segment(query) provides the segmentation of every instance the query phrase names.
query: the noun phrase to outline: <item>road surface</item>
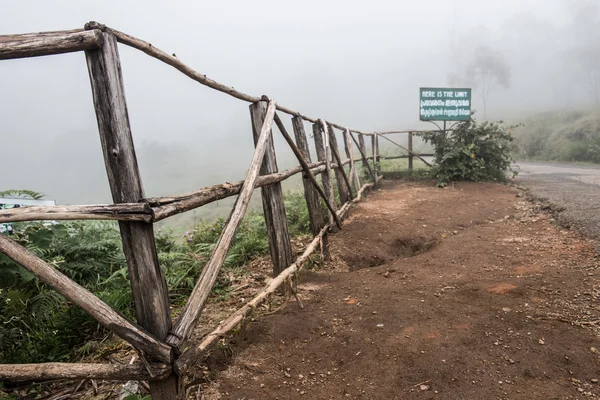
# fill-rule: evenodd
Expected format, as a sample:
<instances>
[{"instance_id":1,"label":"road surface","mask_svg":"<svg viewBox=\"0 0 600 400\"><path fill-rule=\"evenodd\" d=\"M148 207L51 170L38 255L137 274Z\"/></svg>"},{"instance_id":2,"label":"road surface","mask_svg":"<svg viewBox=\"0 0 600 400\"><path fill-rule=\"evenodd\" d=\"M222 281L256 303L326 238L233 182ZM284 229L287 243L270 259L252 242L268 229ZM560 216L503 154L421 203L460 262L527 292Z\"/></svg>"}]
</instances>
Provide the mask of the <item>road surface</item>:
<instances>
[{"instance_id":1,"label":"road surface","mask_svg":"<svg viewBox=\"0 0 600 400\"><path fill-rule=\"evenodd\" d=\"M600 167L563 164L519 163L518 174L516 181L530 190L534 196L545 199L564 210L559 217L559 222L568 225L573 225L585 234L600 240Z\"/></svg>"}]
</instances>

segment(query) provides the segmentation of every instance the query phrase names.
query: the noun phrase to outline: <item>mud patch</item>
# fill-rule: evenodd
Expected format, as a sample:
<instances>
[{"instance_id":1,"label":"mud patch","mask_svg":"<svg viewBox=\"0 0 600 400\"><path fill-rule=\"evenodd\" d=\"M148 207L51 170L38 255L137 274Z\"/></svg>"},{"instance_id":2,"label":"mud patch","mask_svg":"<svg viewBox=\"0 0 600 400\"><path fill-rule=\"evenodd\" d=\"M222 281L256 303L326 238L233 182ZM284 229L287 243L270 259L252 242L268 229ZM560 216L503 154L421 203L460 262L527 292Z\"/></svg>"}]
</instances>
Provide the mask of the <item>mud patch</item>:
<instances>
[{"instance_id":1,"label":"mud patch","mask_svg":"<svg viewBox=\"0 0 600 400\"><path fill-rule=\"evenodd\" d=\"M539 273L541 272L541 267L537 265L521 265L523 266L519 266L514 269L514 273L518 274L519 275L529 275Z\"/></svg>"},{"instance_id":2,"label":"mud patch","mask_svg":"<svg viewBox=\"0 0 600 400\"><path fill-rule=\"evenodd\" d=\"M350 269L353 270L376 267L382 265L391 260L391 258L384 258L377 255L367 254L364 255L360 254L358 255L344 255L341 257L345 262L351 266Z\"/></svg>"},{"instance_id":3,"label":"mud patch","mask_svg":"<svg viewBox=\"0 0 600 400\"><path fill-rule=\"evenodd\" d=\"M487 290L489 293L502 295L510 292L517 288L518 287L514 285L509 283L504 282L502 283L498 283L488 287Z\"/></svg>"},{"instance_id":4,"label":"mud patch","mask_svg":"<svg viewBox=\"0 0 600 400\"><path fill-rule=\"evenodd\" d=\"M439 239L435 238L428 238L417 236L418 237L410 236L396 238L391 246L391 253L398 258L409 258L431 250L439 243Z\"/></svg>"}]
</instances>

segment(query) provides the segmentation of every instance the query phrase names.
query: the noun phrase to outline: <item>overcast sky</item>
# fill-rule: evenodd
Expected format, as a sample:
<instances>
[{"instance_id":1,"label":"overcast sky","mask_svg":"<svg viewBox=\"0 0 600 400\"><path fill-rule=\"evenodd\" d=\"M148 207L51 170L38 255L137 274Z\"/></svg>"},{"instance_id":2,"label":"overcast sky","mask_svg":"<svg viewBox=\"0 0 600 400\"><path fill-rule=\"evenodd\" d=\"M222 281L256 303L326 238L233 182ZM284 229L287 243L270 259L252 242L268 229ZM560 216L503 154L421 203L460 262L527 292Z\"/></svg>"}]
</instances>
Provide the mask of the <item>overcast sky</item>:
<instances>
[{"instance_id":1,"label":"overcast sky","mask_svg":"<svg viewBox=\"0 0 600 400\"><path fill-rule=\"evenodd\" d=\"M354 129L369 131L423 127L418 121L418 88L422 86L447 86L448 74L469 58L476 44L488 45L503 54L512 71L511 89L497 88L489 97L488 116L503 119L552 108L574 108L589 105L590 97L563 55L571 40L563 36L574 19L570 10L586 1L546 0L313 1L122 1L1 1L0 34L81 28L87 21L94 20L148 41L177 57L204 75L253 95L266 94L280 103L309 116L326 119ZM23 188L42 191L64 203L109 201L84 54L78 53L30 59L0 61L0 135L3 145L0 189ZM147 55L121 45L120 51L132 127L148 195L167 194L195 189L202 185L241 178L253 151L247 104L206 88ZM474 91L474 108L481 109L480 99Z\"/></svg>"}]
</instances>

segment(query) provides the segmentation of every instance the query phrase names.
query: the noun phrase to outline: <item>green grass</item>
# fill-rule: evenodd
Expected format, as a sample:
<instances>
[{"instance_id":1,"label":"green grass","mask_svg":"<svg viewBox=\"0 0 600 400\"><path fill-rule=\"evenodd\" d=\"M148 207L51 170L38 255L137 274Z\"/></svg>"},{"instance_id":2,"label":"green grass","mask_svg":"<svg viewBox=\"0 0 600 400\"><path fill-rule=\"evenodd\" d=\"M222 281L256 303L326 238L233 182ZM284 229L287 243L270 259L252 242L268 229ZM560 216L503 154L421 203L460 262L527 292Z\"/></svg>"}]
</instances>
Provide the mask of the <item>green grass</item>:
<instances>
[{"instance_id":1,"label":"green grass","mask_svg":"<svg viewBox=\"0 0 600 400\"><path fill-rule=\"evenodd\" d=\"M523 160L565 162L600 163L600 109L591 109L584 111L571 111L547 112L533 116L522 121L523 126L514 131L516 142L515 158Z\"/></svg>"},{"instance_id":2,"label":"green grass","mask_svg":"<svg viewBox=\"0 0 600 400\"><path fill-rule=\"evenodd\" d=\"M406 170L400 170L382 171L382 176L386 179L395 180L418 181L429 180L433 179L431 173L429 169L416 169L412 171Z\"/></svg>"}]
</instances>

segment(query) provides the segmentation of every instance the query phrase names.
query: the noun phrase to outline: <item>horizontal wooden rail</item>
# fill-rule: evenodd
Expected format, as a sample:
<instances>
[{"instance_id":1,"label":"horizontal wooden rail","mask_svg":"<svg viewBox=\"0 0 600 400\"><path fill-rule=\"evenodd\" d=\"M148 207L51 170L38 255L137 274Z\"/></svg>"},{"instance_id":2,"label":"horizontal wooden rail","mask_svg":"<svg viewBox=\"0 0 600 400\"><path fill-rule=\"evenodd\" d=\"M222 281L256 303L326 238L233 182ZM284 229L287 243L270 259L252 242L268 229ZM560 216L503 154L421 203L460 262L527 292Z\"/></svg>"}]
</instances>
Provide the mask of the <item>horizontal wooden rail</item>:
<instances>
[{"instance_id":1,"label":"horizontal wooden rail","mask_svg":"<svg viewBox=\"0 0 600 400\"><path fill-rule=\"evenodd\" d=\"M175 361L174 366L175 371L180 375L184 374L194 363L202 359L202 354L220 338L232 330L242 321L246 318L273 293L283 284L298 272L306 261L314 252L317 249L321 239L327 232L331 226L328 223L313 239L301 256L296 259L295 262L283 271L266 285L261 292L222 322L221 322L217 328L205 336L199 344L191 347L187 350ZM356 198L348 202L336 213L339 219L343 219L345 213L349 210L350 206L360 200L365 190L373 186L374 183L364 184L358 192Z\"/></svg>"},{"instance_id":2,"label":"horizontal wooden rail","mask_svg":"<svg viewBox=\"0 0 600 400\"><path fill-rule=\"evenodd\" d=\"M439 129L429 130L420 130L417 129L413 130L399 130L395 131L375 132L379 135L399 134L406 133L417 133L438 132L442 132L444 131ZM450 131L452 129L446 129L446 131Z\"/></svg>"},{"instance_id":3,"label":"horizontal wooden rail","mask_svg":"<svg viewBox=\"0 0 600 400\"><path fill-rule=\"evenodd\" d=\"M95 205L47 206L34 206L0 210L0 223L51 220L109 220L155 222L165 219L174 215L188 211L219 200L239 194L243 181L214 185L203 188L195 192L177 196L146 198L137 203L130 203ZM299 166L276 173L262 176L257 179L256 188L261 187L285 180L303 171L303 167ZM317 174L325 171L325 161L308 164L313 174ZM339 168L337 164L332 164L333 169ZM351 161L345 160L342 164L346 165Z\"/></svg>"},{"instance_id":4,"label":"horizontal wooden rail","mask_svg":"<svg viewBox=\"0 0 600 400\"><path fill-rule=\"evenodd\" d=\"M401 159L406 158L410 158L410 155L400 155L396 156L380 156L380 159L383 160ZM421 157L432 157L435 155L433 154L427 154L421 153L417 156ZM417 155L417 154L415 152L415 155Z\"/></svg>"},{"instance_id":5,"label":"horizontal wooden rail","mask_svg":"<svg viewBox=\"0 0 600 400\"><path fill-rule=\"evenodd\" d=\"M395 145L401 148L414 156L418 158L424 163L428 166L430 167L432 166L429 162L422 158L419 154L415 153L407 148L399 144L384 136L381 136L381 137Z\"/></svg>"},{"instance_id":6,"label":"horizontal wooden rail","mask_svg":"<svg viewBox=\"0 0 600 400\"><path fill-rule=\"evenodd\" d=\"M215 81L196 71L178 59L177 57L157 48L150 43L112 28L94 21L90 21L85 26L85 30L92 30L96 29L112 33L117 39L121 43L141 51L152 57L157 59L175 68L187 76L196 81L215 90L225 93L235 98L252 103L260 101L261 97L249 95ZM307 121L314 123L318 119L309 117L291 109L278 104L277 110L293 116L298 116ZM327 121L327 123L339 129L345 129L340 125ZM372 133L365 133L358 131L353 131L367 135L372 135Z\"/></svg>"},{"instance_id":7,"label":"horizontal wooden rail","mask_svg":"<svg viewBox=\"0 0 600 400\"><path fill-rule=\"evenodd\" d=\"M142 328L125 318L89 291L70 279L47 263L13 240L0 233L0 251L16 262L85 311L102 325L137 348L165 363L170 363L172 358L172 350L170 346L158 340Z\"/></svg>"},{"instance_id":8,"label":"horizontal wooden rail","mask_svg":"<svg viewBox=\"0 0 600 400\"><path fill-rule=\"evenodd\" d=\"M177 196L158 198L151 198L145 199L153 206L154 216L154 221L159 221L174 215L191 210L210 203L216 201L239 194L244 181L239 181L232 183L228 183L210 186L199 190L193 193ZM290 169L276 173L258 177L255 188L266 186L275 183L280 182L303 171L302 167L295 167ZM325 171L324 163L314 163L309 165L314 173Z\"/></svg>"},{"instance_id":9,"label":"horizontal wooden rail","mask_svg":"<svg viewBox=\"0 0 600 400\"><path fill-rule=\"evenodd\" d=\"M103 37L101 30L89 30L85 31L80 29L79 30L33 33L13 35L0 35L0 60L42 56L80 51L99 48L103 45Z\"/></svg>"},{"instance_id":10,"label":"horizontal wooden rail","mask_svg":"<svg viewBox=\"0 0 600 400\"><path fill-rule=\"evenodd\" d=\"M177 196L148 198L143 200L151 205L154 216L153 222L157 222L177 214L185 212L219 200L239 194L244 181L237 181L239 182L220 184L203 188L195 192ZM303 167L298 166L287 170L267 175L259 176L254 187L256 188L265 186L285 180L303 171ZM317 174L326 170L325 162L307 164L313 174ZM347 160L342 163L342 167L346 165L351 161ZM337 164L332 164L333 169L339 168Z\"/></svg>"},{"instance_id":11,"label":"horizontal wooden rail","mask_svg":"<svg viewBox=\"0 0 600 400\"><path fill-rule=\"evenodd\" d=\"M29 381L40 382L61 379L91 379L121 381L127 381L131 380L142 381L161 380L167 378L171 372L171 366L166 364L160 364L154 363L147 366L141 363L131 364L104 364L82 363L41 363L37 364L0 364L0 381L6 380L15 382L24 381Z\"/></svg>"},{"instance_id":12,"label":"horizontal wooden rail","mask_svg":"<svg viewBox=\"0 0 600 400\"><path fill-rule=\"evenodd\" d=\"M14 208L10 209L0 210L0 223L16 222L23 221L58 220L111 220L151 222L153 219L152 211L149 205L144 203L123 203L125 204L103 205L85 205L63 206L35 206Z\"/></svg>"}]
</instances>

